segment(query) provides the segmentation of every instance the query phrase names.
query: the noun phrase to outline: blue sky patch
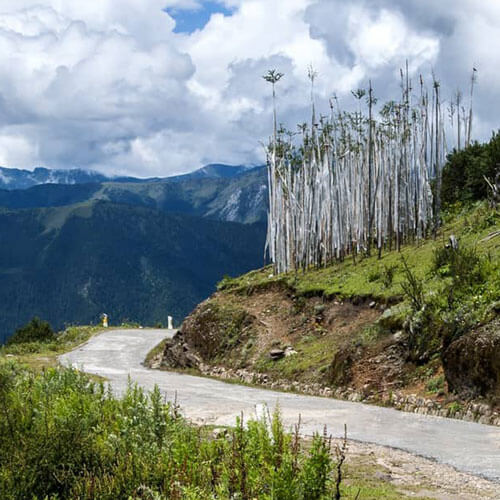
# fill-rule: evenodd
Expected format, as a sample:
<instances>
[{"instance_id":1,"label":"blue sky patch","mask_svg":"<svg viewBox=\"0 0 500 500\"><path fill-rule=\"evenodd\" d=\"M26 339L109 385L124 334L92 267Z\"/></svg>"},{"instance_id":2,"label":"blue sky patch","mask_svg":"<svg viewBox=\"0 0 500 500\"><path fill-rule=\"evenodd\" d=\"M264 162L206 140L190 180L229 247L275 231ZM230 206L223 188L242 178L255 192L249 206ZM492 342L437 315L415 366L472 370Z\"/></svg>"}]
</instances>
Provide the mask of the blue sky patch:
<instances>
[{"instance_id":1,"label":"blue sky patch","mask_svg":"<svg viewBox=\"0 0 500 500\"><path fill-rule=\"evenodd\" d=\"M216 1L207 0L202 2L202 8L195 10L193 10L170 8L166 11L176 20L176 26L173 32L180 33L191 33L198 29L202 29L208 22L212 14L217 13L221 13L227 16L232 15L232 11Z\"/></svg>"}]
</instances>

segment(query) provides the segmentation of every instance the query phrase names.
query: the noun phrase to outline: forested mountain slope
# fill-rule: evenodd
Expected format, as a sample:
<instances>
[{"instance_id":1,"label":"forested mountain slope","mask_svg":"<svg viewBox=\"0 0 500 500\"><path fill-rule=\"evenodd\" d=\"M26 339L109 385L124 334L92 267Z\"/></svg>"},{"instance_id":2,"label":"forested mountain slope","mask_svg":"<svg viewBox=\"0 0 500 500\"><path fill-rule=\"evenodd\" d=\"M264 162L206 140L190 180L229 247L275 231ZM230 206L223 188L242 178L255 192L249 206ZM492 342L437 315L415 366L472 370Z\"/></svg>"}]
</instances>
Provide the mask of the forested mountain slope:
<instances>
[{"instance_id":1,"label":"forested mountain slope","mask_svg":"<svg viewBox=\"0 0 500 500\"><path fill-rule=\"evenodd\" d=\"M168 314L179 321L199 302L212 292L215 284L225 274L236 275L262 265L265 230L264 224L242 224L216 221L180 214L168 214L155 209L101 201L92 201L68 206L13 210L0 208L0 338L4 340L17 327L37 315L49 321L58 329L66 323L88 324L97 321L100 313L106 312L114 325L127 320L153 325L158 322L166 322Z\"/></svg>"}]
</instances>

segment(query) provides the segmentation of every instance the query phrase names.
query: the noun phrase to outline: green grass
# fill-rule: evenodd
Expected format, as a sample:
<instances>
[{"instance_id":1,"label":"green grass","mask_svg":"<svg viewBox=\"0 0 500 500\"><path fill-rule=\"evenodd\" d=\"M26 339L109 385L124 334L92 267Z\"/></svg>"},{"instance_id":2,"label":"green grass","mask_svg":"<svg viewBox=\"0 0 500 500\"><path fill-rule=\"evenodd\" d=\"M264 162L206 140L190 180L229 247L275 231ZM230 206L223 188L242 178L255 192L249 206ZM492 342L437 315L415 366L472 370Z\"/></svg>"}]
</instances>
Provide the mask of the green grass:
<instances>
[{"instance_id":1,"label":"green grass","mask_svg":"<svg viewBox=\"0 0 500 500\"><path fill-rule=\"evenodd\" d=\"M306 335L294 344L294 348L297 352L297 354L274 361L270 359L267 353L263 354L256 362L255 367L257 371L268 374L276 378L290 380L295 380L317 382L322 378L322 370L331 363L331 360L338 348L338 343L335 338L330 337L318 337L314 335ZM304 374L308 380L304 380Z\"/></svg>"},{"instance_id":2,"label":"green grass","mask_svg":"<svg viewBox=\"0 0 500 500\"><path fill-rule=\"evenodd\" d=\"M31 342L0 346L0 358L8 358L19 362L35 371L40 371L44 369L57 366L58 362L57 357L66 352L70 351L89 340L89 339L104 330L101 326L71 326L57 335L54 341L46 342Z\"/></svg>"}]
</instances>

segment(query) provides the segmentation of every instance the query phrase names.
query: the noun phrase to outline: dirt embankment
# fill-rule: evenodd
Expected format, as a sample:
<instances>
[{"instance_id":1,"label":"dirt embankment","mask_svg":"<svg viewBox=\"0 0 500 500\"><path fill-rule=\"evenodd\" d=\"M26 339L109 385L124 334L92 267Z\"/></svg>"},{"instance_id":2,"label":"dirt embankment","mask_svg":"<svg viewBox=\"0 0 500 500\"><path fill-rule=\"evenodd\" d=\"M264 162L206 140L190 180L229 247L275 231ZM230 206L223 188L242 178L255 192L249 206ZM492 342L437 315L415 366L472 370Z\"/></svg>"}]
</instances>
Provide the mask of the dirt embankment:
<instances>
[{"instance_id":1,"label":"dirt embankment","mask_svg":"<svg viewBox=\"0 0 500 500\"><path fill-rule=\"evenodd\" d=\"M297 296L285 287L276 286L248 294L220 292L198 306L186 320L175 339L166 343L160 354L151 360L151 367L173 369L194 369L206 375L279 389L393 406L401 410L466 419L500 426L500 411L497 397L500 384L500 369L497 356L500 345L499 320L488 326L497 330L495 336L488 332L488 342L482 342L486 334L481 331L471 333L449 346L443 359L435 357L421 367L409 361L406 334L400 309L366 299L343 301ZM492 366L482 370L486 356Z\"/></svg>"}]
</instances>

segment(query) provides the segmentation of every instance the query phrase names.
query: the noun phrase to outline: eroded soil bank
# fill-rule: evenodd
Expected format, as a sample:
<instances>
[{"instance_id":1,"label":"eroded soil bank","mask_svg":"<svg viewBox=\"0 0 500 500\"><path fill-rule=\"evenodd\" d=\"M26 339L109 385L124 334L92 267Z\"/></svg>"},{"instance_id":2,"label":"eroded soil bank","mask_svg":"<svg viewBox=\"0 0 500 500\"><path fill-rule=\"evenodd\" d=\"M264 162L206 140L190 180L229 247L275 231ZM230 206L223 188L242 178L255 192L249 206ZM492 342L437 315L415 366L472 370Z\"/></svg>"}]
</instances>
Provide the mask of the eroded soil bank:
<instances>
[{"instance_id":1,"label":"eroded soil bank","mask_svg":"<svg viewBox=\"0 0 500 500\"><path fill-rule=\"evenodd\" d=\"M404 315L400 306L367 298L356 298L344 301L295 295L289 288L278 284L249 292L229 291L218 292L197 307L185 321L176 337L159 348L148 360L149 366L156 368L194 370L205 375L283 390L390 406L406 411L457 418L500 426L500 414L498 400L500 377L500 318L462 337L447 348L444 356L434 356L422 364L408 358L408 335L404 327Z\"/></svg>"}]
</instances>

